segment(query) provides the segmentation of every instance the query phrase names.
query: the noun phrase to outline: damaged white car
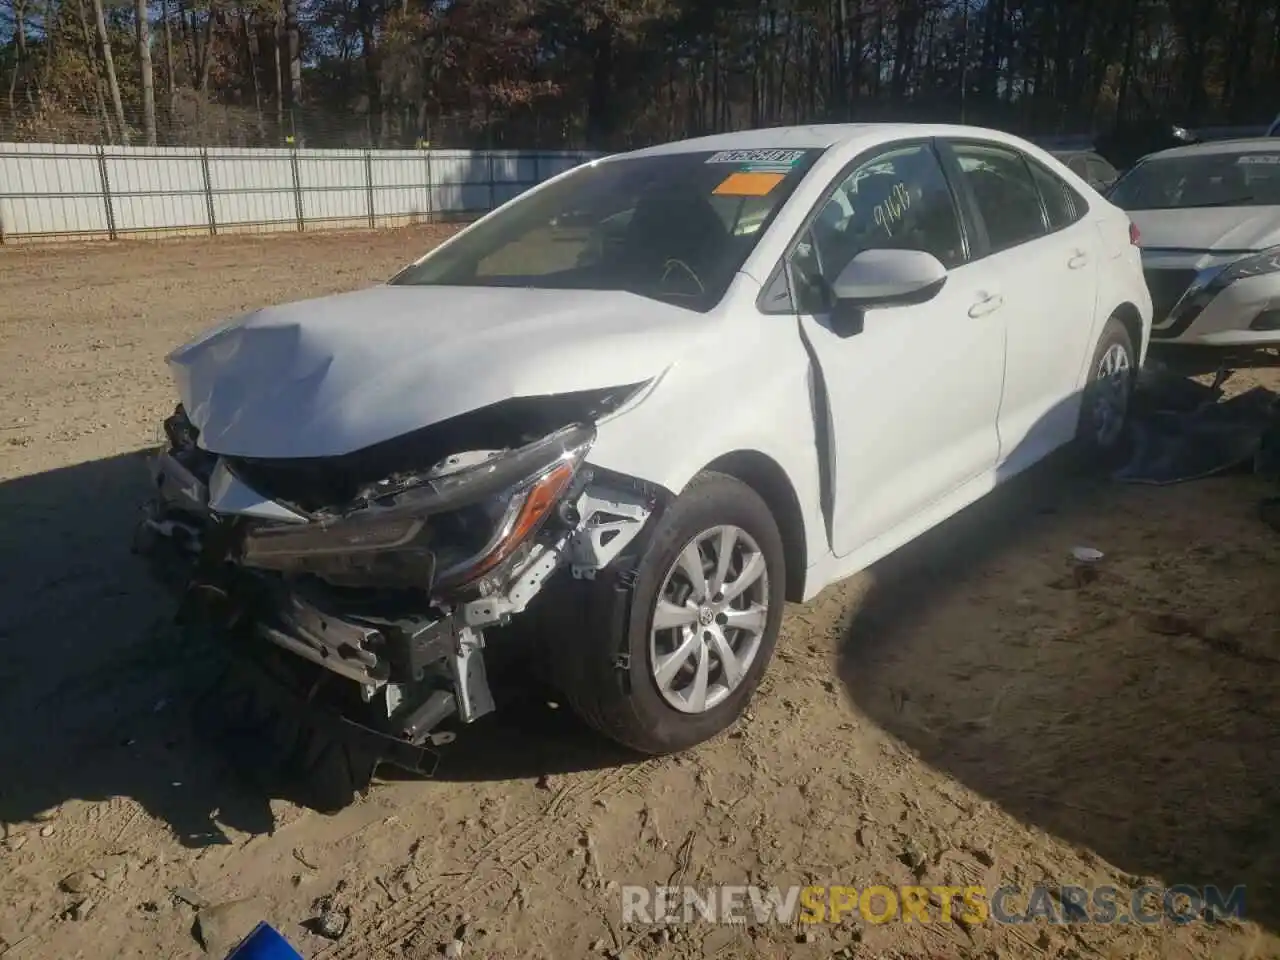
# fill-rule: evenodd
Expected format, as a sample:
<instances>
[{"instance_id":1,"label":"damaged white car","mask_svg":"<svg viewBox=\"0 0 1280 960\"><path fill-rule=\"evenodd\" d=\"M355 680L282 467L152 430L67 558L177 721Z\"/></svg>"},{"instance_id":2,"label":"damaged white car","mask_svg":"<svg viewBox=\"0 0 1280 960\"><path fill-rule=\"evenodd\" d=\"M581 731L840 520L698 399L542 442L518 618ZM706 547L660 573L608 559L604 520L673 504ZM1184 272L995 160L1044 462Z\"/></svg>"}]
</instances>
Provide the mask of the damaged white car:
<instances>
[{"instance_id":1,"label":"damaged white car","mask_svg":"<svg viewBox=\"0 0 1280 960\"><path fill-rule=\"evenodd\" d=\"M1014 137L973 128L871 125L774 129L687 141L599 160L547 181L478 221L379 287L256 311L204 334L169 356L181 403L166 423L168 446L154 459L155 496L139 529L138 548L184 591L184 615L264 666L306 717L287 738L305 766L338 761L332 803L347 802L381 759L421 770L430 747L495 708L483 661L495 627L539 623L530 651L581 716L610 737L647 754L681 750L723 731L743 711L772 655L786 600L803 601L917 536L1070 440L1104 450L1120 442L1133 379L1147 346L1152 311L1127 218L1046 153Z\"/></svg>"}]
</instances>

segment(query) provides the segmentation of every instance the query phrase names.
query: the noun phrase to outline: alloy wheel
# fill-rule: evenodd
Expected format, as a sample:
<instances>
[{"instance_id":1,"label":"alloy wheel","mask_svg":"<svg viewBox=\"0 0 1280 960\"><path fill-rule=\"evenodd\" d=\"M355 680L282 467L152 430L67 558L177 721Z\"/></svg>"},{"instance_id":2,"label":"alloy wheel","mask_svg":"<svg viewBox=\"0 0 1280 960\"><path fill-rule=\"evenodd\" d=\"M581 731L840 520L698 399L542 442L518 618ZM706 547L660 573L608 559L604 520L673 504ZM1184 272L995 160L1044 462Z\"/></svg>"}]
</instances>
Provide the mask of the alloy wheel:
<instances>
[{"instance_id":1,"label":"alloy wheel","mask_svg":"<svg viewBox=\"0 0 1280 960\"><path fill-rule=\"evenodd\" d=\"M1122 343L1111 343L1098 361L1092 388L1091 417L1095 433L1095 439L1099 447L1107 448L1116 442L1124 428L1131 392L1132 364L1129 352Z\"/></svg>"},{"instance_id":2,"label":"alloy wheel","mask_svg":"<svg viewBox=\"0 0 1280 960\"><path fill-rule=\"evenodd\" d=\"M724 525L705 530L688 542L666 573L653 615L649 654L651 674L665 703L682 713L697 714L711 710L724 701L744 681L760 649L768 621L769 573L765 556L753 538L738 526Z\"/></svg>"}]
</instances>

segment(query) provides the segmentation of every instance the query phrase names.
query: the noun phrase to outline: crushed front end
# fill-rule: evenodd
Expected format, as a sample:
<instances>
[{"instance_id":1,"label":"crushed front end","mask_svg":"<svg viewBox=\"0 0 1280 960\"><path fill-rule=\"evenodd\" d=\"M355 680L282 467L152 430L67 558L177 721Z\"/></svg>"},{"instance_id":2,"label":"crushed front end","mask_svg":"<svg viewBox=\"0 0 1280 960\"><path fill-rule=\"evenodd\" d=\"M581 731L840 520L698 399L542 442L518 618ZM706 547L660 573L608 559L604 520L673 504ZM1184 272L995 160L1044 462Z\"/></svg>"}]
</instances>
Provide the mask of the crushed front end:
<instances>
[{"instance_id":1,"label":"crushed front end","mask_svg":"<svg viewBox=\"0 0 1280 960\"><path fill-rule=\"evenodd\" d=\"M179 619L213 634L217 642L263 665L313 720L327 719L371 745L379 760L427 772L432 746L453 739L445 721L469 723L495 709L484 661L485 631L523 613L545 584L560 571L588 580L620 554L640 532L660 501L644 484L594 471L584 462L596 434L592 418L616 405L616 398L594 395L556 409L539 402L536 417L513 401L344 458L269 461L220 456L205 450L181 405L165 423L166 443L151 459L152 494L135 538L135 551L149 558L156 575L180 595Z\"/></svg>"}]
</instances>

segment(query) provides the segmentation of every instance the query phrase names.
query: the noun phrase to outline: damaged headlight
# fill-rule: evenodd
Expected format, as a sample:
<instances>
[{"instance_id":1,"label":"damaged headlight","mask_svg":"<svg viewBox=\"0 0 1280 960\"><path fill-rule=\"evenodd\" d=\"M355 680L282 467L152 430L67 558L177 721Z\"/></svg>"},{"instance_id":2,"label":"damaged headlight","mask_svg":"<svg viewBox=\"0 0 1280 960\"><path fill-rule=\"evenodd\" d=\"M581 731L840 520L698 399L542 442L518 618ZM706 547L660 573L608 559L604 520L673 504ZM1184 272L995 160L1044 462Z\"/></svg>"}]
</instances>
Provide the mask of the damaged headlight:
<instances>
[{"instance_id":1,"label":"damaged headlight","mask_svg":"<svg viewBox=\"0 0 1280 960\"><path fill-rule=\"evenodd\" d=\"M568 488L596 436L593 426L571 425L531 444L449 472L431 471L387 480L363 490L360 505L339 515L318 518L306 525L261 526L246 533L240 559L248 566L294 572L309 572L340 585L423 588L456 587L471 583L506 560L539 529Z\"/></svg>"}]
</instances>

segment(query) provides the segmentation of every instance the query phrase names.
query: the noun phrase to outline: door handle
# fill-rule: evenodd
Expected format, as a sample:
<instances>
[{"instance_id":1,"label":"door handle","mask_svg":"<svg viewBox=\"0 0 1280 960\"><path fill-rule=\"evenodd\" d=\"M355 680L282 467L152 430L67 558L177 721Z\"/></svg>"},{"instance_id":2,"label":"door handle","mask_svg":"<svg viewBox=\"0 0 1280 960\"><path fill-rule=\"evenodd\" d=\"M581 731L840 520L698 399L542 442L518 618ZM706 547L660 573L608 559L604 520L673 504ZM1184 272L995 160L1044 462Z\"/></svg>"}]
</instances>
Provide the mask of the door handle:
<instances>
[{"instance_id":1,"label":"door handle","mask_svg":"<svg viewBox=\"0 0 1280 960\"><path fill-rule=\"evenodd\" d=\"M1076 250L1071 258L1068 262L1068 267L1073 270L1082 268L1088 264L1089 260L1088 253L1082 250Z\"/></svg>"},{"instance_id":2,"label":"door handle","mask_svg":"<svg viewBox=\"0 0 1280 960\"><path fill-rule=\"evenodd\" d=\"M1003 304L1003 297L998 294L984 295L983 298L974 303L968 310L969 317L974 318L980 317L991 313L999 309Z\"/></svg>"}]
</instances>

